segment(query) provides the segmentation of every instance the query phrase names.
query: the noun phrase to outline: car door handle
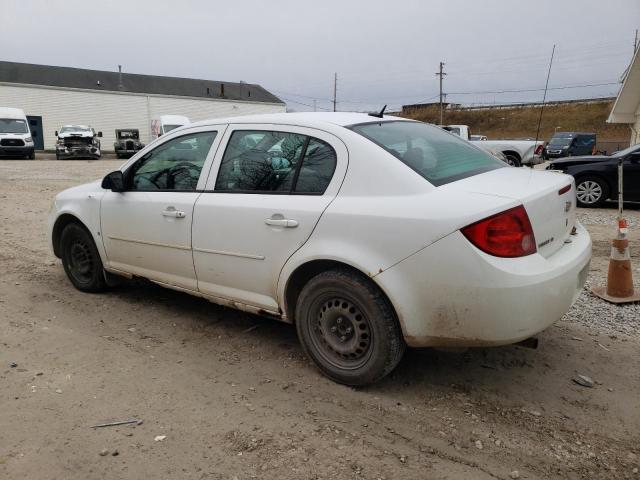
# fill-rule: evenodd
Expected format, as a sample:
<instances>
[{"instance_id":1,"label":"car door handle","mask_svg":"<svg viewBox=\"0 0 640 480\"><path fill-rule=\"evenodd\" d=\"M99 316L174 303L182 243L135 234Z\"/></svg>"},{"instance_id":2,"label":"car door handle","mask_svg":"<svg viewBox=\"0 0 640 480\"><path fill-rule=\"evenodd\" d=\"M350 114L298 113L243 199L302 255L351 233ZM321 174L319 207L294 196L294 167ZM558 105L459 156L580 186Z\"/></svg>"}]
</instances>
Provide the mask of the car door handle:
<instances>
[{"instance_id":1,"label":"car door handle","mask_svg":"<svg viewBox=\"0 0 640 480\"><path fill-rule=\"evenodd\" d=\"M298 226L298 222L296 220L288 219L279 219L269 218L265 220L265 224L272 226L276 226L288 228L294 228Z\"/></svg>"},{"instance_id":2,"label":"car door handle","mask_svg":"<svg viewBox=\"0 0 640 480\"><path fill-rule=\"evenodd\" d=\"M169 208L163 211L162 210L162 215L166 217L179 218L183 218L186 216L185 212L179 211L174 208L170 207Z\"/></svg>"}]
</instances>

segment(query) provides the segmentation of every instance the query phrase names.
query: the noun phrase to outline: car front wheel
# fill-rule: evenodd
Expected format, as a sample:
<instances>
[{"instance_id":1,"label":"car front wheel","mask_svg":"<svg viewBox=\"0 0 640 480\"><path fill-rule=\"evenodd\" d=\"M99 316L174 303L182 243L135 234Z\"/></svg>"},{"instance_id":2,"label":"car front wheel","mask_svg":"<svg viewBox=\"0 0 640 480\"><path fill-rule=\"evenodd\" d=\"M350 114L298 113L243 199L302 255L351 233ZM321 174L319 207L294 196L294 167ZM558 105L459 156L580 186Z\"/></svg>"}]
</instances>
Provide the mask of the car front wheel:
<instances>
[{"instance_id":1,"label":"car front wheel","mask_svg":"<svg viewBox=\"0 0 640 480\"><path fill-rule=\"evenodd\" d=\"M74 286L78 289L85 292L98 292L106 289L103 266L98 252L92 237L86 229L76 223L71 223L64 228L61 237L61 245L62 261L64 269L68 277Z\"/></svg>"},{"instance_id":2,"label":"car front wheel","mask_svg":"<svg viewBox=\"0 0 640 480\"><path fill-rule=\"evenodd\" d=\"M597 177L584 177L576 180L576 193L577 205L581 207L596 207L600 206L605 202L609 195L609 189L607 184L601 179Z\"/></svg>"},{"instance_id":3,"label":"car front wheel","mask_svg":"<svg viewBox=\"0 0 640 480\"><path fill-rule=\"evenodd\" d=\"M401 359L406 347L393 309L384 295L371 281L359 273L344 269L325 271L311 279L303 288L298 299L296 309L296 325L299 338L305 351L323 373L336 382L354 386L361 386L376 382L392 371Z\"/></svg>"}]
</instances>

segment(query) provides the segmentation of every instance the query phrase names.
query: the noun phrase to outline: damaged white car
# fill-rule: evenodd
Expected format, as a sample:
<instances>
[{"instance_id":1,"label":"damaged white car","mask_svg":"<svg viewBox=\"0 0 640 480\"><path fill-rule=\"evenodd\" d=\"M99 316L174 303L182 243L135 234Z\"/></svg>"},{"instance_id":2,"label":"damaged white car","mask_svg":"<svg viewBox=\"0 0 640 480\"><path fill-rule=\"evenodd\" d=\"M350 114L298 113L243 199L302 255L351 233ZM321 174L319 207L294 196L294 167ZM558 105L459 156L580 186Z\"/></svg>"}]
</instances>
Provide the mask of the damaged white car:
<instances>
[{"instance_id":1,"label":"damaged white car","mask_svg":"<svg viewBox=\"0 0 640 480\"><path fill-rule=\"evenodd\" d=\"M66 125L54 133L57 138L56 147L56 159L82 158L97 159L101 157L100 141L99 138L102 137L102 132L96 133L92 127L84 125Z\"/></svg>"},{"instance_id":2,"label":"damaged white car","mask_svg":"<svg viewBox=\"0 0 640 480\"><path fill-rule=\"evenodd\" d=\"M351 113L289 113L238 117L199 122L171 131L150 144L103 180L66 190L57 196L50 215L50 241L70 280L80 291L104 291L119 276L138 277L218 303L295 324L303 348L324 374L336 381L354 386L375 382L394 369L407 347L504 345L522 341L549 327L569 309L585 283L591 252L591 238L576 219L575 185L568 175L510 167L466 141L428 124L393 117Z\"/></svg>"}]
</instances>

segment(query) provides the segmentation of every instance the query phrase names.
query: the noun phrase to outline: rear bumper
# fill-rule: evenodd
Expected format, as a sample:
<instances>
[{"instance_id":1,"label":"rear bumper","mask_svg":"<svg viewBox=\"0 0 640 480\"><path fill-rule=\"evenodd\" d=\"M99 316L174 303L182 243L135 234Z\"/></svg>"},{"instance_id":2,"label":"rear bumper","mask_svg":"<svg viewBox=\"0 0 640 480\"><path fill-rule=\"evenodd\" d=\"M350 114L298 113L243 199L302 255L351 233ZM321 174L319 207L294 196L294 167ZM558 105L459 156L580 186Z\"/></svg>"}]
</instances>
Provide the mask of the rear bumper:
<instances>
[{"instance_id":1,"label":"rear bumper","mask_svg":"<svg viewBox=\"0 0 640 480\"><path fill-rule=\"evenodd\" d=\"M577 298L586 280L591 256L591 240L588 233L581 225L576 224L577 234L555 254L548 258L536 254L516 259L497 258L483 253L471 245L460 232L456 232L415 254L375 277L394 305L400 321L407 344L415 347L438 346L489 346L515 343L538 333L561 318Z\"/></svg>"},{"instance_id":2,"label":"rear bumper","mask_svg":"<svg viewBox=\"0 0 640 480\"><path fill-rule=\"evenodd\" d=\"M34 153L34 146L32 145L30 146L19 146L15 147L11 146L0 146L0 156L28 156Z\"/></svg>"}]
</instances>

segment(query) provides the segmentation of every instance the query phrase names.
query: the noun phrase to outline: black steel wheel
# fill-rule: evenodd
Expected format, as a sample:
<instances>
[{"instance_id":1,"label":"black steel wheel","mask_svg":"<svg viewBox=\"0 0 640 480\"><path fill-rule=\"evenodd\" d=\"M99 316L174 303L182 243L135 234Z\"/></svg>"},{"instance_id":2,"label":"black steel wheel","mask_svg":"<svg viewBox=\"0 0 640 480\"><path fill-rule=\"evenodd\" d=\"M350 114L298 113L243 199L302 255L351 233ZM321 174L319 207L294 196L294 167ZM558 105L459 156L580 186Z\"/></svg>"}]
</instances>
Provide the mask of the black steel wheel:
<instances>
[{"instance_id":1,"label":"black steel wheel","mask_svg":"<svg viewBox=\"0 0 640 480\"><path fill-rule=\"evenodd\" d=\"M520 167L521 165L520 159L516 156L512 154L505 154L507 164L514 167Z\"/></svg>"},{"instance_id":2,"label":"black steel wheel","mask_svg":"<svg viewBox=\"0 0 640 480\"><path fill-rule=\"evenodd\" d=\"M106 289L103 266L100 257L92 237L86 229L76 223L71 223L65 227L62 233L61 240L62 261L65 272L72 283L77 289L87 292L98 292Z\"/></svg>"},{"instance_id":3,"label":"black steel wheel","mask_svg":"<svg viewBox=\"0 0 640 480\"><path fill-rule=\"evenodd\" d=\"M388 374L399 362L405 349L402 333L394 312L387 299L372 281L360 274L345 269L326 271L311 279L302 290L298 299L295 316L298 335L306 352L324 374L335 381L349 385L358 386L373 383Z\"/></svg>"}]
</instances>

